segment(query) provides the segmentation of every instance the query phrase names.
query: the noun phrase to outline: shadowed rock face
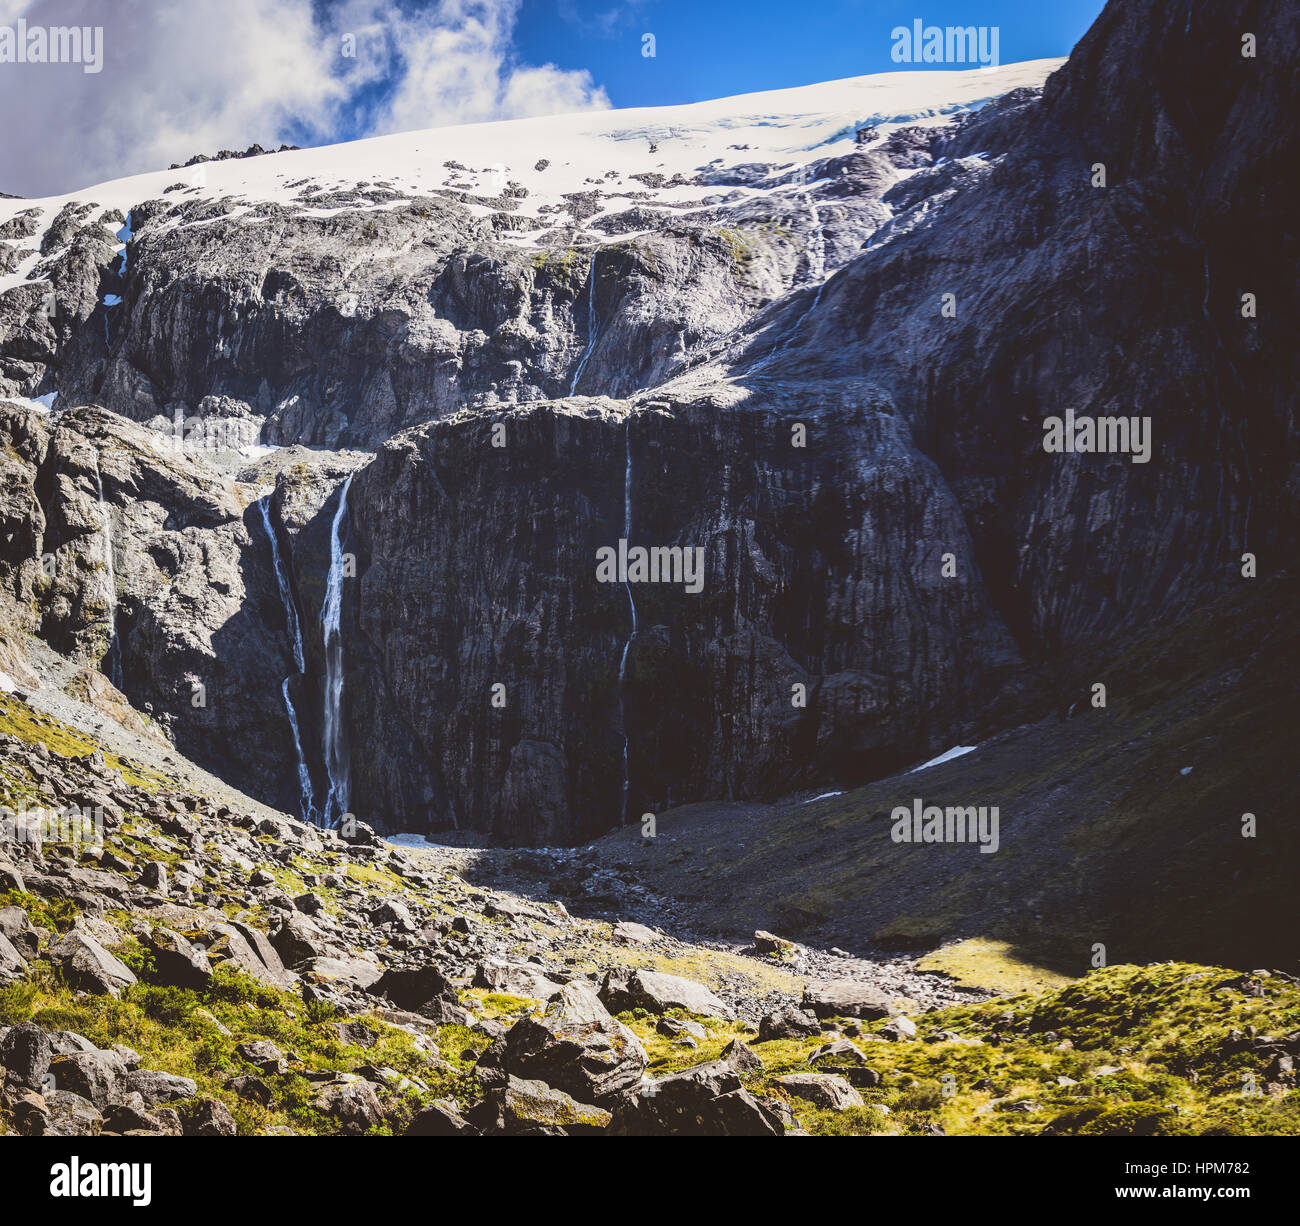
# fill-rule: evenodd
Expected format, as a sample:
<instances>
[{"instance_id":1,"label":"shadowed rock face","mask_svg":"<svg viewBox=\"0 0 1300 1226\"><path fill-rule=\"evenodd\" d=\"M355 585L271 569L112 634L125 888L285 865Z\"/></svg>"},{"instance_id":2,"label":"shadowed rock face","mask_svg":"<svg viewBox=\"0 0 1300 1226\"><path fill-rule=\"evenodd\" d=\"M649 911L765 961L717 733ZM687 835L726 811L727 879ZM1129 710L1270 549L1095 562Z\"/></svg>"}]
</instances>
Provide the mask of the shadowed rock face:
<instances>
[{"instance_id":1,"label":"shadowed rock face","mask_svg":"<svg viewBox=\"0 0 1300 1226\"><path fill-rule=\"evenodd\" d=\"M1111 5L1044 91L1018 90L945 129L910 129L817 169L818 246L802 195L717 206L592 253L506 246L507 218L475 216L451 195L388 211L314 217L273 204L243 215L221 201L150 202L133 211L127 276L106 258L97 210L61 215L50 246L60 307L51 323L17 290L0 300L5 380L30 392L52 380L67 401L93 398L137 420L207 408L264 419L270 440L379 446L350 489L346 547L358 564L343 593L344 707L355 810L385 830L461 825L521 843L574 841L663 806L868 780L1039 710L1059 673L1101 669L1128 635L1183 615L1239 580L1243 552L1288 557L1296 541L1295 227L1283 188L1293 146L1294 80L1281 67L1300 47L1296 16L1279 5L1151 3ZM252 791L292 807L295 773L278 684L292 669L268 546L250 520L248 487L176 470L140 447L102 465L106 496L150 563L123 562L119 646L136 690L163 703L173 732ZM100 523L72 425L12 424L22 474L3 503L14 599L31 605L33 541L90 542ZM282 470L273 504L308 635L303 709L318 746L321 604L340 469ZM1042 420L1065 414L1151 418L1152 456L1045 454ZM649 582L627 586L596 581L597 549L634 544L703 550L703 589ZM92 659L93 575L39 614L50 641ZM185 709L190 679L211 673L224 705ZM114 284L124 300L107 322L98 295ZM1268 51L1251 61L1237 52L1245 29Z\"/></svg>"},{"instance_id":2,"label":"shadowed rock face","mask_svg":"<svg viewBox=\"0 0 1300 1226\"><path fill-rule=\"evenodd\" d=\"M1178 615L1237 578L1243 552L1285 549L1296 537L1294 396L1297 354L1286 338L1298 314L1291 260L1298 244L1285 178L1291 137L1269 119L1294 104L1294 84L1276 63L1241 58L1240 33L1249 29L1278 50L1300 43L1296 15L1274 5L1227 4L1189 15L1183 4L1110 5L1037 102L989 107L929 147L946 165L921 171L884 195L899 214L872 237L869 251L834 277L789 344L765 366L770 340L800 308L796 300L773 309L777 321L748 342L732 368L740 381L760 386L830 375L868 375L880 385L961 504L991 596L1016 638L1038 659L1143 628L1152 617ZM1086 415L1150 414L1155 443L1146 466L1113 456L1045 455L1041 420L1068 409ZM1242 293L1273 304L1256 318L1242 318ZM1007 151L994 167L970 162L973 153L991 147ZM955 319L939 313L944 294L955 295ZM1106 187L1091 185L1097 163L1105 165ZM975 166L947 179L952 166Z\"/></svg>"},{"instance_id":3,"label":"shadowed rock face","mask_svg":"<svg viewBox=\"0 0 1300 1226\"><path fill-rule=\"evenodd\" d=\"M1181 6L1150 5L1136 19L1112 8L1040 100L1015 95L929 143L920 160L943 161L885 194L899 212L819 295L810 288L771 307L724 356L622 406L528 408L506 417L507 446L493 450L485 421L455 420L398 440L356 485L356 518L371 560L359 586L360 624L386 684L352 707L354 726L367 741L395 726L409 729L412 756L435 764L431 794L461 819L525 841L575 837L619 818L623 712L629 737L630 813L708 796L760 795L820 781L882 774L1000 714L1020 655L1054 666L1105 661L1118 639L1188 610L1238 579L1242 552L1283 549L1296 538L1288 392L1297 372L1284 332L1297 304L1274 252L1295 249L1282 198L1281 135L1250 117L1284 112L1291 86L1274 69L1192 62ZM709 577L700 596L653 584L635 589L639 624L621 697L616 666L630 627L626 591L593 583L594 549L621 536L625 431L632 441L632 542L705 546ZM1150 416L1153 456L1045 454L1041 420L1068 408L1079 414ZM1268 322L1242 319L1240 293L1257 284L1278 309ZM1237 29L1230 5L1196 36L1199 49ZM1256 21L1276 45L1296 45L1280 19ZM485 696L498 679L512 691L507 709L494 712ZM793 683L809 685L808 709L790 707ZM793 422L809 427L807 448L790 447ZM1106 162L1107 187L1090 185L1095 161ZM370 786L404 774L384 762ZM957 577L942 578L941 554L952 552ZM995 164L974 155L990 146L1006 152ZM939 312L946 293L955 295L956 318Z\"/></svg>"},{"instance_id":4,"label":"shadowed rock face","mask_svg":"<svg viewBox=\"0 0 1300 1226\"><path fill-rule=\"evenodd\" d=\"M437 816L438 806L503 837L542 843L592 834L620 820L624 710L629 744L630 813L699 798L754 794L845 776L868 778L906 762L918 743L941 740L997 696L1019 659L977 580L959 510L931 463L913 449L902 424L863 387L845 382L797 406L744 408L735 389L676 404L589 402L522 409L503 417L506 446L493 448L491 420L467 417L414 431L388 445L352 488L360 560L350 718L355 742L374 749L353 759L369 793L402 825ZM703 590L691 594L682 582L632 584L638 623L620 691L618 666L632 625L625 585L597 582L596 551L623 536L626 458L631 453L631 545L674 544L704 551ZM427 800L411 785L414 762L430 763ZM808 423L808 447L791 446L791 421ZM958 578L941 579L941 552L956 556ZM491 705L492 685L506 685L506 706Z\"/></svg>"}]
</instances>

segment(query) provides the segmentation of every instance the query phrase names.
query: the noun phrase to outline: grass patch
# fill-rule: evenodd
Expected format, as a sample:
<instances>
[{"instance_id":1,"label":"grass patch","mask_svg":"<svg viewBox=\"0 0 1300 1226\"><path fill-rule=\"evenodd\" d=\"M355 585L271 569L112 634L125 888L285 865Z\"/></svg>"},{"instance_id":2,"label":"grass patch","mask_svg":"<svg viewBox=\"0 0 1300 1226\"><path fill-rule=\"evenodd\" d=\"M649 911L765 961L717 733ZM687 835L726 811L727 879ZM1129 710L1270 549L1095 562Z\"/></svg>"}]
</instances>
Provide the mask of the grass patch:
<instances>
[{"instance_id":1,"label":"grass patch","mask_svg":"<svg viewBox=\"0 0 1300 1226\"><path fill-rule=\"evenodd\" d=\"M918 969L946 975L961 985L986 988L1010 994L1064 987L1072 981L1069 977L1020 959L1008 943L980 938L974 938L946 946L922 957L918 963Z\"/></svg>"}]
</instances>

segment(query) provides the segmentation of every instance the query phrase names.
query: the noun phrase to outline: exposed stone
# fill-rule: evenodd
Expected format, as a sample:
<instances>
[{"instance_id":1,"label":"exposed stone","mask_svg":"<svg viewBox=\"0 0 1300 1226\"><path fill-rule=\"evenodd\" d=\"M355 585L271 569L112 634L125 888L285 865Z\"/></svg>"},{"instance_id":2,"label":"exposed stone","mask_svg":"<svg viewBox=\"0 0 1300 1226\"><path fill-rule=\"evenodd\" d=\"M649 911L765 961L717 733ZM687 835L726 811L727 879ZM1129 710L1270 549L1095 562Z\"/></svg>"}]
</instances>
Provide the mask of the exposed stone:
<instances>
[{"instance_id":1,"label":"exposed stone","mask_svg":"<svg viewBox=\"0 0 1300 1226\"><path fill-rule=\"evenodd\" d=\"M823 1073L797 1073L777 1077L776 1082L790 1094L806 1100L818 1108L837 1110L865 1105L861 1095L841 1076Z\"/></svg>"},{"instance_id":2,"label":"exposed stone","mask_svg":"<svg viewBox=\"0 0 1300 1226\"><path fill-rule=\"evenodd\" d=\"M728 1019L734 1017L734 1011L703 985L677 976L646 970L637 970L626 973L609 972L601 988L601 1000L615 1014L640 1007L654 1013L662 1013L670 1009L679 1008L695 1015Z\"/></svg>"},{"instance_id":3,"label":"exposed stone","mask_svg":"<svg viewBox=\"0 0 1300 1226\"><path fill-rule=\"evenodd\" d=\"M760 1020L757 1041L761 1043L776 1040L798 1038L814 1035L820 1033L820 1024L814 1015L790 1004L765 1015Z\"/></svg>"},{"instance_id":4,"label":"exposed stone","mask_svg":"<svg viewBox=\"0 0 1300 1226\"><path fill-rule=\"evenodd\" d=\"M855 980L842 979L815 982L806 987L802 1004L820 1018L839 1016L861 1018L872 1020L891 1016L895 1011L888 995L871 985Z\"/></svg>"},{"instance_id":5,"label":"exposed stone","mask_svg":"<svg viewBox=\"0 0 1300 1226\"><path fill-rule=\"evenodd\" d=\"M102 947L94 938L73 930L47 948L46 956L60 965L71 984L79 989L99 995L119 995L122 989L138 981L135 974L121 961Z\"/></svg>"},{"instance_id":6,"label":"exposed stone","mask_svg":"<svg viewBox=\"0 0 1300 1226\"><path fill-rule=\"evenodd\" d=\"M203 1098L194 1102L186 1118L184 1132L186 1136L214 1137L237 1136L237 1124L229 1109L217 1099Z\"/></svg>"}]
</instances>

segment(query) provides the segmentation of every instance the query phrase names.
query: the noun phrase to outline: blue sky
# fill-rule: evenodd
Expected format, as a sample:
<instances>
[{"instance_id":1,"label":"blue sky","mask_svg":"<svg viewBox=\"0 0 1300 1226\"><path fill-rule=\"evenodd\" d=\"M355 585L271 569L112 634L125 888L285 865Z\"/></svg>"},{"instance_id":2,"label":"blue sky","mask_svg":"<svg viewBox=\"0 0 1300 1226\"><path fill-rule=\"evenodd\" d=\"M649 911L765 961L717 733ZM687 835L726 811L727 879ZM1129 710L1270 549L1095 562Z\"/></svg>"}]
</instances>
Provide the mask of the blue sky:
<instances>
[{"instance_id":1,"label":"blue sky","mask_svg":"<svg viewBox=\"0 0 1300 1226\"><path fill-rule=\"evenodd\" d=\"M803 0L651 0L622 4L614 0L524 0L515 31L519 56L531 62L552 62L562 69L587 69L616 106L673 104L898 69L890 58L890 30L920 18L928 25L999 26L1002 63L1066 55L1102 10L1102 0L992 0L985 2L946 0ZM641 57L641 34L655 33L658 53L654 60Z\"/></svg>"},{"instance_id":2,"label":"blue sky","mask_svg":"<svg viewBox=\"0 0 1300 1226\"><path fill-rule=\"evenodd\" d=\"M999 61L1005 63L1067 55L1103 8L1103 0L927 0L817 0L802 4L773 0L503 0L513 11L508 34L507 65L553 65L564 75L589 79L591 93L615 107L671 105L925 65L900 65L891 59L892 31L920 19L928 26L996 26L999 31ZM379 119L402 75L403 41L391 43L392 69L355 92L333 128L332 139L349 139L394 126ZM416 23L426 15L446 20L448 0L389 0ZM354 0L314 0L320 24L336 28ZM655 56L642 55L644 34L655 35ZM293 134L302 143L320 143L304 126Z\"/></svg>"}]
</instances>

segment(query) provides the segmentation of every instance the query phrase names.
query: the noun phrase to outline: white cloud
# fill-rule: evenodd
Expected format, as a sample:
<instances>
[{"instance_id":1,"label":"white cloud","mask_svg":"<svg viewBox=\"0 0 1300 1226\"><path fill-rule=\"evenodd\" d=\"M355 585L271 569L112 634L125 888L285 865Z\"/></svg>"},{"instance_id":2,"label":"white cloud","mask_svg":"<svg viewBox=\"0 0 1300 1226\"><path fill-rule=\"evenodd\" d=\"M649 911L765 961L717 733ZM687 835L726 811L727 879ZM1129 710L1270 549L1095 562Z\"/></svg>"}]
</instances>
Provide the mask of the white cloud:
<instances>
[{"instance_id":1,"label":"white cloud","mask_svg":"<svg viewBox=\"0 0 1300 1226\"><path fill-rule=\"evenodd\" d=\"M104 70L88 75L75 65L0 64L0 112L11 119L0 137L0 189L32 196L68 191L95 181L161 168L195 154L262 143L318 143L334 139L342 127L370 135L456 123L607 107L610 101L586 73L518 63L511 47L519 0L442 0L420 11L405 12L390 0L353 0L328 10L328 26L321 26L309 0L122 0L110 7L99 0L0 0L0 25L14 25L21 16L32 26L104 25ZM356 56L344 57L342 35L355 35Z\"/></svg>"}]
</instances>

